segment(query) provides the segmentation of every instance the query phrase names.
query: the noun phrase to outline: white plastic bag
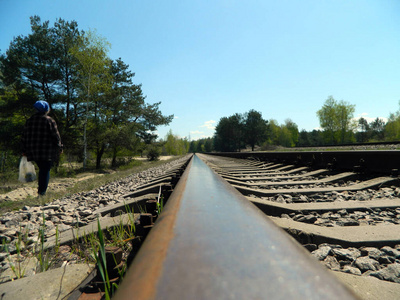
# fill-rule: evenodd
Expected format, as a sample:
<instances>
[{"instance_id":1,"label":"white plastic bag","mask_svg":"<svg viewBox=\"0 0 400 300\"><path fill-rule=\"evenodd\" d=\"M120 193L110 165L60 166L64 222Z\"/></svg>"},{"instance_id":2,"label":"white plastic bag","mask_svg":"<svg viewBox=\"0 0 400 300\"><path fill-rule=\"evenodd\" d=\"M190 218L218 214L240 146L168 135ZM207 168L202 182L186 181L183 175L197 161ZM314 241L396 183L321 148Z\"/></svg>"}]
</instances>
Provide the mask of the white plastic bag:
<instances>
[{"instance_id":1,"label":"white plastic bag","mask_svg":"<svg viewBox=\"0 0 400 300\"><path fill-rule=\"evenodd\" d=\"M36 180L36 174L34 165L30 162L28 161L26 156L22 156L19 167L19 181L24 183L26 182L30 182Z\"/></svg>"}]
</instances>

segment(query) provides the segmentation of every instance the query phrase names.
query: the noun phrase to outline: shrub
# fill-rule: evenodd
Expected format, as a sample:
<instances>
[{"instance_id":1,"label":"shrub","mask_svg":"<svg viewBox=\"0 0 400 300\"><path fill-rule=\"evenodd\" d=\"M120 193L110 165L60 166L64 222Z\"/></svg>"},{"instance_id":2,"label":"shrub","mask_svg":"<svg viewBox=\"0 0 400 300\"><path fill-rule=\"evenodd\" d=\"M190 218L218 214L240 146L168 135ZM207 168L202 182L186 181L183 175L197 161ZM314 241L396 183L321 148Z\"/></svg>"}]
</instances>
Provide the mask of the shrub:
<instances>
[{"instance_id":1,"label":"shrub","mask_svg":"<svg viewBox=\"0 0 400 300\"><path fill-rule=\"evenodd\" d=\"M160 149L159 151L158 147L154 146L150 146L149 151L148 149L147 157L149 161L156 161L159 159L160 153Z\"/></svg>"}]
</instances>

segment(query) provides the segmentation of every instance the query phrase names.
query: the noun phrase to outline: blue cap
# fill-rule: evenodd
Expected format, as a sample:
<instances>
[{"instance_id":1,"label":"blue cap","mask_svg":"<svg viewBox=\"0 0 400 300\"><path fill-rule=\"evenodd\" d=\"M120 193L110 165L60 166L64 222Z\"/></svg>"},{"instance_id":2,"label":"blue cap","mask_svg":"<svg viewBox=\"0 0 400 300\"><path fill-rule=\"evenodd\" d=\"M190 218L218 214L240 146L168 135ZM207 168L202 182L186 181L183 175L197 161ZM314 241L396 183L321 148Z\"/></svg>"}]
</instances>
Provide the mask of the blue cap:
<instances>
[{"instance_id":1,"label":"blue cap","mask_svg":"<svg viewBox=\"0 0 400 300\"><path fill-rule=\"evenodd\" d=\"M35 107L38 111L39 112L44 113L48 111L49 111L49 104L45 101L37 101L34 105L34 109Z\"/></svg>"}]
</instances>

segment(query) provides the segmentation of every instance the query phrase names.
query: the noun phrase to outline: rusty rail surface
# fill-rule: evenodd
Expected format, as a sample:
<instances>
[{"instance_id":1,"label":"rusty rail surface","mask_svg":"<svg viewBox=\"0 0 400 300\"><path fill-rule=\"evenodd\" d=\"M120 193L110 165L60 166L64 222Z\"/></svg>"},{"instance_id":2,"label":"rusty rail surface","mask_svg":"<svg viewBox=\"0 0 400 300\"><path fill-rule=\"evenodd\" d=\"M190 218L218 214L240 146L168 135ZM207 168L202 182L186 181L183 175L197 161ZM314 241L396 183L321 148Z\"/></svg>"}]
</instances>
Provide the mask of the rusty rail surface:
<instances>
[{"instance_id":1,"label":"rusty rail surface","mask_svg":"<svg viewBox=\"0 0 400 300\"><path fill-rule=\"evenodd\" d=\"M355 299L355 296L340 283L304 249L282 230L274 225L267 217L205 164L198 156L194 156L174 190L154 227L150 232L127 273L114 298L118 300L131 299Z\"/></svg>"}]
</instances>

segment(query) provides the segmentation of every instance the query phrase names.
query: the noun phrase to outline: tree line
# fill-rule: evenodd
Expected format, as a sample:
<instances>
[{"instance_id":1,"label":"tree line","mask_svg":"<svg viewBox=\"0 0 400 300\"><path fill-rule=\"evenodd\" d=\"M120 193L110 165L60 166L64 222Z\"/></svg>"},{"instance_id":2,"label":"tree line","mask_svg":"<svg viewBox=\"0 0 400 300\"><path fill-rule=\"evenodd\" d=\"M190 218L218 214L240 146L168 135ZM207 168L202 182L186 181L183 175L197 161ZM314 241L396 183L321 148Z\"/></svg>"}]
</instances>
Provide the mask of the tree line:
<instances>
[{"instance_id":1,"label":"tree line","mask_svg":"<svg viewBox=\"0 0 400 300\"><path fill-rule=\"evenodd\" d=\"M162 153L166 155L193 153L203 153L215 151L227 152L228 151L240 151L247 147L253 151L258 145L263 149L267 149L274 145L281 145L285 147L291 147L295 146L299 138L299 134L297 126L292 120L288 119L280 126L276 120L265 120L260 112L253 109L243 114L237 113L228 117L222 117L216 126L214 136L191 141L186 138L181 138L169 131L164 140L159 141L162 146Z\"/></svg>"},{"instance_id":2,"label":"tree line","mask_svg":"<svg viewBox=\"0 0 400 300\"><path fill-rule=\"evenodd\" d=\"M234 151L240 151L247 148L253 150L257 147L260 151L270 149L276 146L289 147L305 147L374 142L388 142L400 140L400 109L394 113L390 113L386 122L379 118L369 122L363 117L354 119L355 105L343 100L337 101L330 95L325 101L322 107L316 112L321 128L310 131L303 130L299 131L297 125L290 119L286 119L284 123L280 124L274 119L267 120L263 118L261 113L253 109L243 114L237 113L228 117L222 117L217 124L213 138L200 139L190 143L189 152Z\"/></svg>"},{"instance_id":3,"label":"tree line","mask_svg":"<svg viewBox=\"0 0 400 300\"><path fill-rule=\"evenodd\" d=\"M300 132L299 146L332 145L373 142L383 142L398 141L400 137L399 131L400 127L400 111L394 113L390 113L389 117L386 122L379 117L369 122L363 117L356 119L354 118L355 106L343 100L339 101L335 100L332 96L328 96L321 109L316 112L319 119L321 130L315 131L308 133L304 131Z\"/></svg>"},{"instance_id":4,"label":"tree line","mask_svg":"<svg viewBox=\"0 0 400 300\"><path fill-rule=\"evenodd\" d=\"M230 151L241 151L241 149L250 148L253 152L258 145L265 149L272 145L280 145L286 147L292 147L296 145L298 141L299 133L297 125L290 119L286 119L284 124L279 125L276 120L265 120L262 116L261 112L252 109L244 114L237 113L229 117L222 117L216 126L213 141L214 150L223 152Z\"/></svg>"},{"instance_id":5,"label":"tree line","mask_svg":"<svg viewBox=\"0 0 400 300\"><path fill-rule=\"evenodd\" d=\"M85 31L79 30L77 22L58 19L52 27L48 21L42 22L39 16L30 17L31 33L26 36L14 37L5 53L0 54L0 152L19 155L21 136L25 122L33 112L33 104L38 100L45 100L50 104L51 110L50 114L57 122L66 153L80 158L85 166L89 155L94 156L96 161L96 167L100 168L102 158L105 153L111 158L112 165L116 164L118 157L127 153L143 152L158 136L154 133L158 125L167 125L172 121L173 115L163 115L159 108L160 102L151 104L147 103L140 84L133 83L134 74L122 59L112 60L108 55L110 44L93 30Z\"/></svg>"}]
</instances>

